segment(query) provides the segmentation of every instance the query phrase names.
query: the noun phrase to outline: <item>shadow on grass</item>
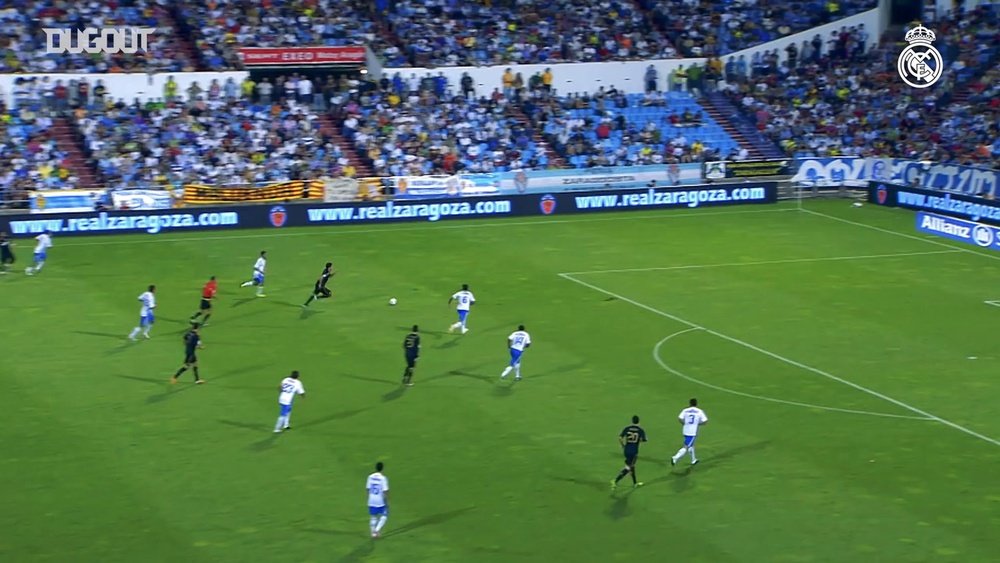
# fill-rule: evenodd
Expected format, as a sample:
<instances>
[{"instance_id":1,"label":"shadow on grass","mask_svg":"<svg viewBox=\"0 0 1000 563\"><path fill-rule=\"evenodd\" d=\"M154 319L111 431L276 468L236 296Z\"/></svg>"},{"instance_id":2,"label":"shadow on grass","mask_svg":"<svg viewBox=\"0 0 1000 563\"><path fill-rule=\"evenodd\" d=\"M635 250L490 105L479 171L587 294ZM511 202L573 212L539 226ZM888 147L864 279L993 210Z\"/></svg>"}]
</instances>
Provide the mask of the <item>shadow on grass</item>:
<instances>
[{"instance_id":1,"label":"shadow on grass","mask_svg":"<svg viewBox=\"0 0 1000 563\"><path fill-rule=\"evenodd\" d=\"M260 432L267 429L272 429L267 425L259 423L249 423L223 419L218 419L217 422L226 425L256 432Z\"/></svg>"},{"instance_id":2,"label":"shadow on grass","mask_svg":"<svg viewBox=\"0 0 1000 563\"><path fill-rule=\"evenodd\" d=\"M430 526L439 525L459 517L473 510L474 506L467 507L439 513L420 518L393 529L383 535L383 537L392 537L406 534Z\"/></svg>"},{"instance_id":3,"label":"shadow on grass","mask_svg":"<svg viewBox=\"0 0 1000 563\"><path fill-rule=\"evenodd\" d=\"M605 512L608 517L614 520L619 520L628 516L631 512L628 502L631 495L635 492L636 488L630 488L619 494L612 494L613 503L612 503Z\"/></svg>"},{"instance_id":4,"label":"shadow on grass","mask_svg":"<svg viewBox=\"0 0 1000 563\"><path fill-rule=\"evenodd\" d=\"M294 427L296 428L305 428L317 426L338 420L346 419L372 409L372 406L363 407L334 413L314 419L308 420Z\"/></svg>"},{"instance_id":5,"label":"shadow on grass","mask_svg":"<svg viewBox=\"0 0 1000 563\"><path fill-rule=\"evenodd\" d=\"M371 377L360 376L351 374L340 374L339 377L343 377L356 380L368 382L377 383L388 385L398 385L399 381L397 380L392 380L382 379Z\"/></svg>"},{"instance_id":6,"label":"shadow on grass","mask_svg":"<svg viewBox=\"0 0 1000 563\"><path fill-rule=\"evenodd\" d=\"M596 480L567 477L549 476L551 480L568 483L584 487L590 488L596 491L601 492L609 490L609 483L604 481L596 481Z\"/></svg>"},{"instance_id":7,"label":"shadow on grass","mask_svg":"<svg viewBox=\"0 0 1000 563\"><path fill-rule=\"evenodd\" d=\"M130 343L127 338L127 334L117 333L96 332L92 331L81 331L77 330L71 332L78 334L90 336L108 338L112 339L125 341L128 343Z\"/></svg>"},{"instance_id":8,"label":"shadow on grass","mask_svg":"<svg viewBox=\"0 0 1000 563\"><path fill-rule=\"evenodd\" d=\"M531 374L530 377L532 380L555 376L570 374L575 371L583 368L589 365L585 362L575 362L577 363L563 365L535 374Z\"/></svg>"},{"instance_id":9,"label":"shadow on grass","mask_svg":"<svg viewBox=\"0 0 1000 563\"><path fill-rule=\"evenodd\" d=\"M677 492L682 492L690 488L688 477L694 474L710 471L714 468L729 463L735 458L745 454L762 450L770 445L770 439L731 448L699 460L698 465L687 465L682 469L675 467L667 474L649 481L646 485L651 485L667 481L672 481ZM685 459L680 462L685 464Z\"/></svg>"},{"instance_id":10,"label":"shadow on grass","mask_svg":"<svg viewBox=\"0 0 1000 563\"><path fill-rule=\"evenodd\" d=\"M382 397L382 402L390 402L396 400L400 398L405 394L408 387L400 385L398 388L386 393Z\"/></svg>"}]
</instances>

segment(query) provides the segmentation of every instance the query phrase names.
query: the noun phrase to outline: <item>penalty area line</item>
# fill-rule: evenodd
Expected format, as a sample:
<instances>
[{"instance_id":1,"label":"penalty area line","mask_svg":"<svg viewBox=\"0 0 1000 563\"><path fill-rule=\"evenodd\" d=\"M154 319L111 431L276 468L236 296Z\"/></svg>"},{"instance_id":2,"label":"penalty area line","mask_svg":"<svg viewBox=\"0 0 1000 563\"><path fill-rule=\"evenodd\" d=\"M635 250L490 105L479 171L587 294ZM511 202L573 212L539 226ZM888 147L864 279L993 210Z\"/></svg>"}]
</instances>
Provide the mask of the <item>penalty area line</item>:
<instances>
[{"instance_id":1,"label":"penalty area line","mask_svg":"<svg viewBox=\"0 0 1000 563\"><path fill-rule=\"evenodd\" d=\"M739 339L711 329L670 313L658 309L566 274L559 274L560 277L666 318L694 329L699 329L720 338L812 373L837 382L888 402L914 413L922 416L996 446L1000 446L1000 441L943 418L937 416L899 400L869 388L800 362Z\"/></svg>"},{"instance_id":2,"label":"penalty area line","mask_svg":"<svg viewBox=\"0 0 1000 563\"><path fill-rule=\"evenodd\" d=\"M599 270L562 273L558 275L582 275L616 273L702 269L749 266L772 265L805 263L884 259L891 258L960 253L961 249L947 250L899 253L864 255L785 259L762 261L683 265L673 266Z\"/></svg>"},{"instance_id":3,"label":"penalty area line","mask_svg":"<svg viewBox=\"0 0 1000 563\"><path fill-rule=\"evenodd\" d=\"M722 392L742 397L775 403L833 412L901 419L925 421L933 421L934 419L924 416L918 416L894 414L843 408L826 406L781 399L738 391L703 381L682 372L672 367L663 360L660 351L663 345L680 335L703 330L698 328L688 328L672 334L662 339L654 346L652 354L655 361L665 370L676 376L699 385Z\"/></svg>"}]
</instances>

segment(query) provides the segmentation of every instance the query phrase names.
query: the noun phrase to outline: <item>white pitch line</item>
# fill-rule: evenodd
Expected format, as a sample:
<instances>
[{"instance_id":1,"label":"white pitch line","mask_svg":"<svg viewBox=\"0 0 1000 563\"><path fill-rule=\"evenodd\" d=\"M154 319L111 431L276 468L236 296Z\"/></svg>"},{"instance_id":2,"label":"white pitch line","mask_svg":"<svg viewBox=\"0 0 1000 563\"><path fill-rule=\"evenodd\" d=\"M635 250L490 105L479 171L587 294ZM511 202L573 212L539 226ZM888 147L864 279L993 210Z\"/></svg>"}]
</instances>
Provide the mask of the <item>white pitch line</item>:
<instances>
[{"instance_id":1,"label":"white pitch line","mask_svg":"<svg viewBox=\"0 0 1000 563\"><path fill-rule=\"evenodd\" d=\"M567 272L559 275L581 275L636 272L681 270L749 266L787 264L840 261L864 260L945 254L962 252L959 248L950 250L884 254L805 258L785 259L749 262L740 262L709 264L681 265L675 266L619 269L597 270L573 272Z\"/></svg>"},{"instance_id":2,"label":"white pitch line","mask_svg":"<svg viewBox=\"0 0 1000 563\"><path fill-rule=\"evenodd\" d=\"M662 368L679 377L686 380L708 388L742 397L775 403L835 412L891 418L928 421L935 420L924 416L912 416L833 407L774 398L730 389L694 378L668 365L662 358L660 352L661 347L675 337L688 333L701 330L697 328L688 328L672 334L659 341L653 348L653 358Z\"/></svg>"},{"instance_id":3,"label":"white pitch line","mask_svg":"<svg viewBox=\"0 0 1000 563\"><path fill-rule=\"evenodd\" d=\"M937 240L929 238L925 238L880 227L868 224L850 220L803 208L801 211L809 214L852 225L865 228L876 231L943 247L952 249L956 251L970 254L996 260L1000 260L1000 256L980 252L967 248L960 247Z\"/></svg>"},{"instance_id":4,"label":"white pitch line","mask_svg":"<svg viewBox=\"0 0 1000 563\"><path fill-rule=\"evenodd\" d=\"M387 223L375 228L353 229L330 223L307 225L296 227L297 231L270 230L266 233L238 235L223 235L193 236L178 238L164 238L139 232L121 233L123 235L148 237L134 240L96 240L84 242L71 242L60 244L61 247L122 245L156 243L267 238L350 234L391 233L405 231L428 231L438 229L466 229L580 223L632 220L693 218L709 216L791 212L797 210L793 208L781 208L779 209L762 209L735 211L705 212L632 216L623 214L612 217L602 217L571 219L554 219L546 220L542 218L532 221L510 221L504 218L494 217L489 218L490 222L473 223L464 221L459 224L445 224L441 222L423 222L415 226L402 227L397 223ZM98 235L94 238L107 239L109 235ZM171 230L171 234L179 234L185 231ZM187 231L192 233L205 231Z\"/></svg>"},{"instance_id":5,"label":"white pitch line","mask_svg":"<svg viewBox=\"0 0 1000 563\"><path fill-rule=\"evenodd\" d=\"M755 351L791 365L840 383L888 402L994 445L1000 447L1000 441L935 415L869 388L773 352L739 339L697 324L670 313L665 312L650 306L565 274L558 274L563 278L669 319L692 328L696 328L723 339Z\"/></svg>"}]
</instances>

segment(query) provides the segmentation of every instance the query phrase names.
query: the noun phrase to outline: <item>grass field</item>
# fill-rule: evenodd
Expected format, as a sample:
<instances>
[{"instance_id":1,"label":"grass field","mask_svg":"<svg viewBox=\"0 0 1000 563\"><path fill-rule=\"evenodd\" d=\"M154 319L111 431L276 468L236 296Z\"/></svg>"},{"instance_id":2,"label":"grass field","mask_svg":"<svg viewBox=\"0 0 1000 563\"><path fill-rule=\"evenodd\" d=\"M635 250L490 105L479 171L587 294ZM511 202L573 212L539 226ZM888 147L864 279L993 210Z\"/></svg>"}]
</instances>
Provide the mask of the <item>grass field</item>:
<instances>
[{"instance_id":1,"label":"grass field","mask_svg":"<svg viewBox=\"0 0 1000 563\"><path fill-rule=\"evenodd\" d=\"M0 278L0 309L4 333L0 372L7 399L2 418L4 509L0 515L0 561L145 562L326 562L687 561L691 562L922 561L996 562L1000 548L1000 410L996 327L1000 309L983 302L1000 298L1000 265L995 256L914 235L912 213L819 200L800 210L785 206L394 226L55 240L45 272L33 278L17 273ZM219 275L222 291L200 355L205 386L166 384L182 358L181 336L206 277ZM616 436L632 414L640 414L648 434L637 472L645 487L610 492L608 483L622 465ZM392 484L392 506L385 538L369 539L363 479L381 459ZM696 395L711 419L699 438L699 466L669 465L681 437L675 415ZM296 404L291 433L273 435L278 383L292 369L299 369L309 395ZM526 324L535 343L524 357L524 382L497 381L507 358L504 339L520 323ZM158 286L158 320L152 341L126 342L138 314L137 295L151 282ZM400 388L401 340L413 322L424 330L423 354L412 389ZM468 282L479 299L464 337L445 332L454 315L447 296ZM326 260L335 261L334 299L299 308ZM269 251L268 298L239 289L261 248ZM30 247L22 241L18 258L28 259Z\"/></svg>"}]
</instances>

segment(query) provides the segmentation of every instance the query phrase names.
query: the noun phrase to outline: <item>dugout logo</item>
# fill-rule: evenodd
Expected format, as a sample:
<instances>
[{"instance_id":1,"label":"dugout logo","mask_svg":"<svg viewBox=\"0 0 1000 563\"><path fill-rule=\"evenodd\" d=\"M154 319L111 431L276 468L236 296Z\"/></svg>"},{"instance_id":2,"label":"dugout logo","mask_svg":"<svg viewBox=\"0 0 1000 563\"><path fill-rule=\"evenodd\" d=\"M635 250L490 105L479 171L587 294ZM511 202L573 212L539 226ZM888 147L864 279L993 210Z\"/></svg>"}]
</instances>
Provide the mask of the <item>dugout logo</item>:
<instances>
[{"instance_id":1,"label":"dugout logo","mask_svg":"<svg viewBox=\"0 0 1000 563\"><path fill-rule=\"evenodd\" d=\"M288 219L288 214L285 208L281 206L275 206L270 209L268 216L269 221L272 226L276 228L284 227Z\"/></svg>"},{"instance_id":2,"label":"dugout logo","mask_svg":"<svg viewBox=\"0 0 1000 563\"><path fill-rule=\"evenodd\" d=\"M897 62L897 70L902 80L911 87L920 89L927 88L935 84L943 75L944 65L940 52L932 44L936 38L936 33L922 26L921 24L906 33L904 39L909 45L901 52Z\"/></svg>"},{"instance_id":3,"label":"dugout logo","mask_svg":"<svg viewBox=\"0 0 1000 563\"><path fill-rule=\"evenodd\" d=\"M556 209L557 203L556 199L552 194L547 194L541 197L539 207L542 214L546 215L550 215L554 213Z\"/></svg>"}]
</instances>

